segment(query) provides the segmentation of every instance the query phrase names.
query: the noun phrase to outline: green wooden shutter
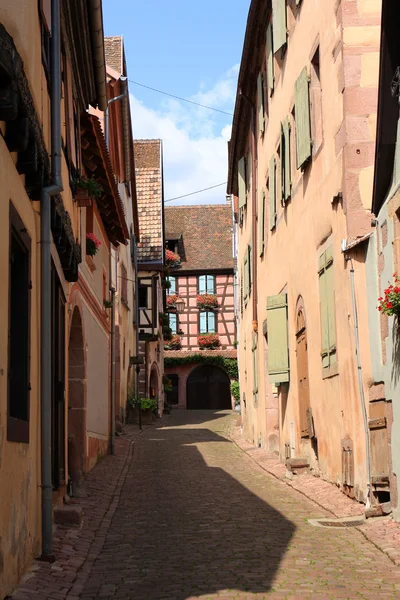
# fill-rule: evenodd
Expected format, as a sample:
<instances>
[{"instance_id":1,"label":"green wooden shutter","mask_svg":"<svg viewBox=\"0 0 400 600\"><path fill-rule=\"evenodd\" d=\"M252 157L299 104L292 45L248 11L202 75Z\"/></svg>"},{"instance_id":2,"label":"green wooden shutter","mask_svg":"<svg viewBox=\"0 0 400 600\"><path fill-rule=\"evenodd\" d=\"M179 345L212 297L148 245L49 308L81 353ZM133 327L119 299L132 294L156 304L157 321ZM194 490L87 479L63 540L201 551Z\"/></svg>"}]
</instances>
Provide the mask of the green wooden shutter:
<instances>
[{"instance_id":1,"label":"green wooden shutter","mask_svg":"<svg viewBox=\"0 0 400 600\"><path fill-rule=\"evenodd\" d=\"M254 335L253 338L252 350L253 362L253 398L255 403L257 403L258 397L258 362L257 335Z\"/></svg>"},{"instance_id":2,"label":"green wooden shutter","mask_svg":"<svg viewBox=\"0 0 400 600\"><path fill-rule=\"evenodd\" d=\"M276 383L289 382L289 363L288 340L287 307L287 294L281 294L276 296L271 296L267 298L267 325L268 347L268 372L270 377L270 381Z\"/></svg>"},{"instance_id":3,"label":"green wooden shutter","mask_svg":"<svg viewBox=\"0 0 400 600\"><path fill-rule=\"evenodd\" d=\"M252 171L252 154L251 149L249 149L246 160L245 164L246 174L246 194L249 194L251 185Z\"/></svg>"},{"instance_id":4,"label":"green wooden shutter","mask_svg":"<svg viewBox=\"0 0 400 600\"><path fill-rule=\"evenodd\" d=\"M326 250L326 261L325 272L326 282L327 304L328 332L328 340L329 362L330 366L336 363L336 333L335 310L335 301L334 278L334 268L332 246Z\"/></svg>"},{"instance_id":5,"label":"green wooden shutter","mask_svg":"<svg viewBox=\"0 0 400 600\"><path fill-rule=\"evenodd\" d=\"M259 218L259 256L263 256L264 252L265 236L265 190L260 190L258 220Z\"/></svg>"},{"instance_id":6,"label":"green wooden shutter","mask_svg":"<svg viewBox=\"0 0 400 600\"><path fill-rule=\"evenodd\" d=\"M287 43L287 19L286 0L272 0L273 28L273 48L274 54Z\"/></svg>"},{"instance_id":7,"label":"green wooden shutter","mask_svg":"<svg viewBox=\"0 0 400 600\"><path fill-rule=\"evenodd\" d=\"M285 202L290 198L291 194L291 169L290 134L290 127L289 118L287 117L283 124L283 132L285 152L284 161L284 176L285 174L284 183L284 198Z\"/></svg>"},{"instance_id":8,"label":"green wooden shutter","mask_svg":"<svg viewBox=\"0 0 400 600\"><path fill-rule=\"evenodd\" d=\"M247 248L248 252L248 273L249 291L249 295L251 294L252 284L252 259L253 261L252 252L252 243L250 243Z\"/></svg>"},{"instance_id":9,"label":"green wooden shutter","mask_svg":"<svg viewBox=\"0 0 400 600\"><path fill-rule=\"evenodd\" d=\"M244 260L243 268L244 288L244 306L247 306L247 304L249 293L249 279L248 258L248 252L247 248L245 253Z\"/></svg>"},{"instance_id":10,"label":"green wooden shutter","mask_svg":"<svg viewBox=\"0 0 400 600\"><path fill-rule=\"evenodd\" d=\"M246 204L247 197L246 196L246 179L245 158L243 157L239 160L238 167L238 179L239 201L239 208L243 208Z\"/></svg>"},{"instance_id":11,"label":"green wooden shutter","mask_svg":"<svg viewBox=\"0 0 400 600\"><path fill-rule=\"evenodd\" d=\"M243 274L241 274L240 279L240 309L241 315L243 315L244 305L244 293L243 278Z\"/></svg>"},{"instance_id":12,"label":"green wooden shutter","mask_svg":"<svg viewBox=\"0 0 400 600\"><path fill-rule=\"evenodd\" d=\"M264 132L265 124L264 112L263 91L263 77L262 73L259 73L257 81L257 94L258 116L258 121L259 133L261 136Z\"/></svg>"},{"instance_id":13,"label":"green wooden shutter","mask_svg":"<svg viewBox=\"0 0 400 600\"><path fill-rule=\"evenodd\" d=\"M280 155L281 159L280 162L281 170L280 168L281 188L281 205L285 207L285 169L286 165L285 156L285 140L284 133L283 122L281 122L280 145Z\"/></svg>"},{"instance_id":14,"label":"green wooden shutter","mask_svg":"<svg viewBox=\"0 0 400 600\"><path fill-rule=\"evenodd\" d=\"M273 156L270 161L269 172L269 192L270 214L270 230L274 229L276 222L276 168L275 157Z\"/></svg>"},{"instance_id":15,"label":"green wooden shutter","mask_svg":"<svg viewBox=\"0 0 400 600\"><path fill-rule=\"evenodd\" d=\"M301 168L311 156L311 140L310 117L309 88L309 83L306 66L302 71L295 84L295 107L296 129L297 163L297 169Z\"/></svg>"},{"instance_id":16,"label":"green wooden shutter","mask_svg":"<svg viewBox=\"0 0 400 600\"><path fill-rule=\"evenodd\" d=\"M274 67L273 44L273 36L272 23L269 23L267 30L266 38L267 56L267 71L268 87L270 91L270 94L272 94L274 87Z\"/></svg>"}]
</instances>

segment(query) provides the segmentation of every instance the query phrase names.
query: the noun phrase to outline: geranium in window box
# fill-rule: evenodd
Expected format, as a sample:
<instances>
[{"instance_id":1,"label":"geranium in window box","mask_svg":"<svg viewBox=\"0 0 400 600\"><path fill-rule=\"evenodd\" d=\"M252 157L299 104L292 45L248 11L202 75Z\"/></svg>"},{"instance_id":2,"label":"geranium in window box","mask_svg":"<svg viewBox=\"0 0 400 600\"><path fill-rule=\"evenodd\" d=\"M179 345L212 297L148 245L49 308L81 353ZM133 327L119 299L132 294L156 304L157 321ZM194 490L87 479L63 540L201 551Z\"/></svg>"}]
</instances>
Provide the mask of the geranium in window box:
<instances>
[{"instance_id":1,"label":"geranium in window box","mask_svg":"<svg viewBox=\"0 0 400 600\"><path fill-rule=\"evenodd\" d=\"M180 336L175 334L174 336L173 334L170 340L166 340L164 344L164 349L167 350L180 350L182 346L182 344Z\"/></svg>"},{"instance_id":2,"label":"geranium in window box","mask_svg":"<svg viewBox=\"0 0 400 600\"><path fill-rule=\"evenodd\" d=\"M179 255L168 249L167 249L165 253L165 259L166 267L169 268L173 268L177 267L181 264L181 260Z\"/></svg>"},{"instance_id":3,"label":"geranium in window box","mask_svg":"<svg viewBox=\"0 0 400 600\"><path fill-rule=\"evenodd\" d=\"M176 294L172 295L168 295L166 298L166 304L169 309L173 309L176 308L176 304L179 298Z\"/></svg>"},{"instance_id":4,"label":"geranium in window box","mask_svg":"<svg viewBox=\"0 0 400 600\"><path fill-rule=\"evenodd\" d=\"M384 291L384 297L381 297L378 299L379 303L378 310L384 314L397 317L398 321L400 320L400 278L395 272L393 275L394 283L389 285Z\"/></svg>"},{"instance_id":5,"label":"geranium in window box","mask_svg":"<svg viewBox=\"0 0 400 600\"><path fill-rule=\"evenodd\" d=\"M220 342L219 335L215 333L205 333L207 334L202 334L198 335L198 345L200 349L214 349L219 348L221 344Z\"/></svg>"},{"instance_id":6,"label":"geranium in window box","mask_svg":"<svg viewBox=\"0 0 400 600\"><path fill-rule=\"evenodd\" d=\"M202 294L197 296L197 307L201 310L214 310L218 308L218 299L216 295L214 294Z\"/></svg>"},{"instance_id":7,"label":"geranium in window box","mask_svg":"<svg viewBox=\"0 0 400 600\"><path fill-rule=\"evenodd\" d=\"M93 233L89 233L87 234L86 235L86 254L89 256L95 256L97 253L101 244L101 242Z\"/></svg>"}]
</instances>

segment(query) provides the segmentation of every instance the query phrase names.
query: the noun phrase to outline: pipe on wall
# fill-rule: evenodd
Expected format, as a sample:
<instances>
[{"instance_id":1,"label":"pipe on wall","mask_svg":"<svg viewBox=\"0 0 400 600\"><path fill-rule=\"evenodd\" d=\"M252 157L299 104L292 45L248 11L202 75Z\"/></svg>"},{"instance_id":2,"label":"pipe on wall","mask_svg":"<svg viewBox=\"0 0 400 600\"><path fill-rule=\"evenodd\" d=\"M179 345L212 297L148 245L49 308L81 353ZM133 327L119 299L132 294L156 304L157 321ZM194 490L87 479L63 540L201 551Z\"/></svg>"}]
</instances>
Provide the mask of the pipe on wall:
<instances>
[{"instance_id":1,"label":"pipe on wall","mask_svg":"<svg viewBox=\"0 0 400 600\"><path fill-rule=\"evenodd\" d=\"M51 322L51 198L63 190L61 171L61 53L60 30L60 0L52 0L51 75L51 184L42 189L41 196L41 221L40 225L41 275L40 285L41 297L40 346L41 376L41 476L42 498L42 559L47 560L53 560L52 537L52 481L51 458Z\"/></svg>"},{"instance_id":2,"label":"pipe on wall","mask_svg":"<svg viewBox=\"0 0 400 600\"><path fill-rule=\"evenodd\" d=\"M110 428L110 454L115 455L115 309L116 291L113 285L110 286L111 298L111 332L110 336L111 354L111 363L110 392L110 421L111 419ZM111 281L112 273L110 273L110 283Z\"/></svg>"}]
</instances>

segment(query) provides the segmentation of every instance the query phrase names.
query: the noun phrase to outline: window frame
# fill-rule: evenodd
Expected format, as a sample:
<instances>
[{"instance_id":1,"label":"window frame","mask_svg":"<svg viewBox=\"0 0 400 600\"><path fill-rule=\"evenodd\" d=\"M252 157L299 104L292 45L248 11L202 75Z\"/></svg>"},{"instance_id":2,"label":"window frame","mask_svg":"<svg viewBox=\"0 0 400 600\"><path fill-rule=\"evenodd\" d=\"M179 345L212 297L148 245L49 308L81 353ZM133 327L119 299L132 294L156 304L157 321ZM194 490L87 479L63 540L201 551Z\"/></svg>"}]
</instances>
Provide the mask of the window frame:
<instances>
[{"instance_id":1,"label":"window frame","mask_svg":"<svg viewBox=\"0 0 400 600\"><path fill-rule=\"evenodd\" d=\"M129 307L128 294L128 285L127 270L124 264L122 262L120 268L121 291L121 301L125 306L127 308Z\"/></svg>"},{"instance_id":2,"label":"window frame","mask_svg":"<svg viewBox=\"0 0 400 600\"><path fill-rule=\"evenodd\" d=\"M320 316L321 340L321 366L323 379L338 375L337 334L335 300L334 267L333 246L329 245L324 251L319 254L318 276L319 280L319 294ZM329 305L333 311L332 323L331 323ZM327 348L324 348L324 335L326 335L327 341ZM330 337L332 331L335 339L332 345ZM328 286L328 276L330 277L331 289ZM324 365L324 359L327 359L327 364ZM328 297L331 291L333 297ZM325 304L322 303L324 298Z\"/></svg>"},{"instance_id":3,"label":"window frame","mask_svg":"<svg viewBox=\"0 0 400 600\"><path fill-rule=\"evenodd\" d=\"M173 335L177 335L178 334L179 326L178 314L175 312L169 312L168 315L169 322L169 326L171 329ZM174 319L175 321L175 325L173 326L171 322L171 316L173 321Z\"/></svg>"},{"instance_id":4,"label":"window frame","mask_svg":"<svg viewBox=\"0 0 400 600\"><path fill-rule=\"evenodd\" d=\"M207 294L211 295L215 295L216 293L216 276L212 274L205 274L203 275L199 275L197 278L197 290L199 295ZM204 277L205 279L205 291L201 291L200 284L200 280ZM213 291L209 291L208 287L208 279L212 277L212 287Z\"/></svg>"},{"instance_id":5,"label":"window frame","mask_svg":"<svg viewBox=\"0 0 400 600\"><path fill-rule=\"evenodd\" d=\"M21 218L12 203L10 201L9 224L9 279L8 277L9 291L8 324L8 362L7 385L7 441L22 443L29 443L30 409L30 392L31 388L30 383L31 335L31 290L32 286L31 281L32 256L31 249L32 245L30 236ZM22 247L27 255L27 271L26 276L27 282L27 290L26 341L26 382L27 386L25 399L27 420L10 415L11 409L11 387L10 383L11 371L11 346L10 342L12 334L11 329L12 306L11 297L11 263L12 243L14 238Z\"/></svg>"},{"instance_id":6,"label":"window frame","mask_svg":"<svg viewBox=\"0 0 400 600\"><path fill-rule=\"evenodd\" d=\"M203 335L205 334L212 333L216 334L218 330L217 314L215 311L209 310L207 311L199 311L198 322L198 329L199 335ZM205 331L201 331L201 317L202 313L206 315L206 319L207 325L206 323L207 330ZM208 315L212 315L214 320L214 331L209 331Z\"/></svg>"},{"instance_id":7,"label":"window frame","mask_svg":"<svg viewBox=\"0 0 400 600\"><path fill-rule=\"evenodd\" d=\"M176 295L177 293L177 277L174 275L168 275L168 280L171 284L170 288L167 291L167 295ZM172 281L175 284L173 285L172 286Z\"/></svg>"}]
</instances>

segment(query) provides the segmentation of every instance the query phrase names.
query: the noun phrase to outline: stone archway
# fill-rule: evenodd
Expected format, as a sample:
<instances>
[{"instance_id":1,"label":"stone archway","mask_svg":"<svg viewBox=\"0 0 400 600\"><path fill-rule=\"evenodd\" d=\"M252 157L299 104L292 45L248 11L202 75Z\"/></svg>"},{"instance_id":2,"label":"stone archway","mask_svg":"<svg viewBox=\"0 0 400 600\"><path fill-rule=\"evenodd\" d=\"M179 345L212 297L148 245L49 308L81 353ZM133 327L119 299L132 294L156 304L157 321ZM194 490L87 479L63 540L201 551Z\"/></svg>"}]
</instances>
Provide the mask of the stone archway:
<instances>
[{"instance_id":1,"label":"stone archway","mask_svg":"<svg viewBox=\"0 0 400 600\"><path fill-rule=\"evenodd\" d=\"M72 481L72 485L73 495L82 495L83 477L85 470L86 413L86 393L84 340L81 314L78 308L75 307L72 318L70 333L68 353L69 359L68 384L68 459L69 475Z\"/></svg>"},{"instance_id":2,"label":"stone archway","mask_svg":"<svg viewBox=\"0 0 400 600\"><path fill-rule=\"evenodd\" d=\"M225 410L232 409L232 404L230 386L230 380L227 374L219 367L210 365L203 365L194 369L189 376L187 382L187 409Z\"/></svg>"}]
</instances>

